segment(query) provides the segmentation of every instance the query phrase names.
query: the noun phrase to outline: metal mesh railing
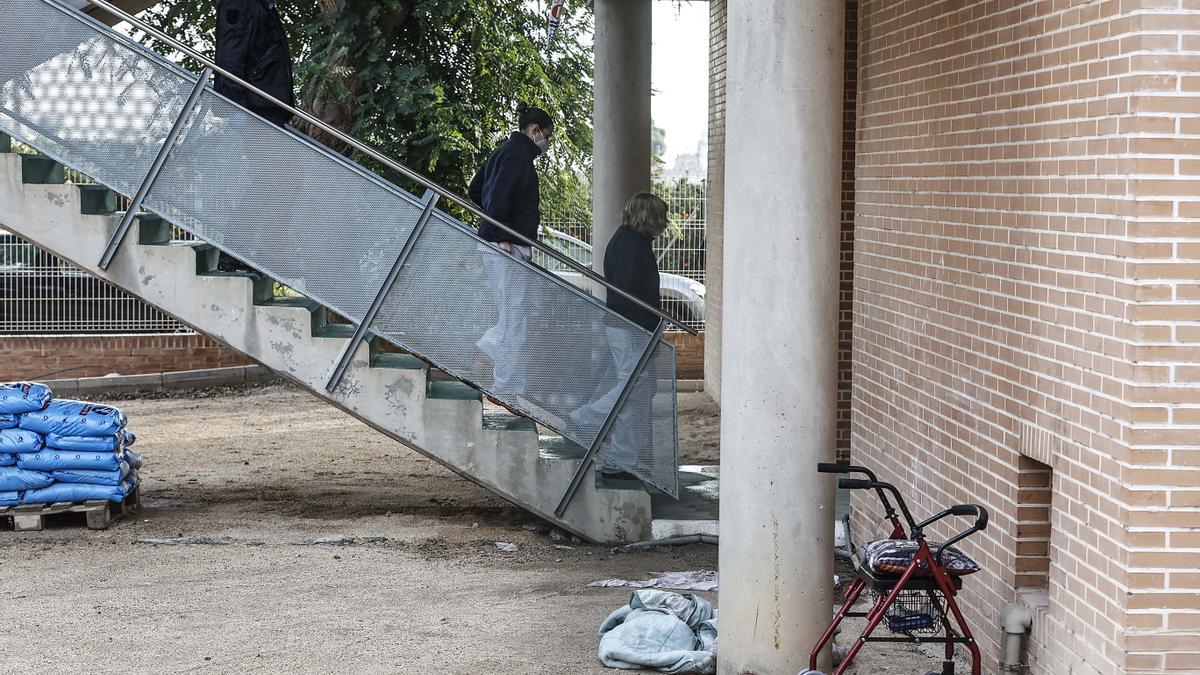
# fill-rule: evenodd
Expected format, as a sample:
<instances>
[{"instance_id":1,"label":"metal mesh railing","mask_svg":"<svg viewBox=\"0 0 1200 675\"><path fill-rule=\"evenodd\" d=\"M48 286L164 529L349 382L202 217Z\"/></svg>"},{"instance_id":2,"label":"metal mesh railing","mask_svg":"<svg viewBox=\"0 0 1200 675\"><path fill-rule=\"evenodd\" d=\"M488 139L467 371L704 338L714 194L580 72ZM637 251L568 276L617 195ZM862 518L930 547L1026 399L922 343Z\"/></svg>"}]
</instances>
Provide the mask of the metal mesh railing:
<instances>
[{"instance_id":1,"label":"metal mesh railing","mask_svg":"<svg viewBox=\"0 0 1200 675\"><path fill-rule=\"evenodd\" d=\"M197 90L197 77L53 0L0 0L0 129L123 194L136 194L178 120L186 121L144 203L151 211L358 324L369 316L393 266L422 215L423 201L295 132L277 127L205 88ZM502 254L478 238L472 228L437 211L414 244L372 327L382 337L429 360L585 447L592 446L614 406L603 407L609 392L625 385L613 357L619 346L644 351L653 336L558 277ZM655 367L635 383L627 414L649 420L658 433L636 438L638 462L623 467L672 495L677 495L673 346L663 340L655 343ZM201 92L194 109L184 109L194 89ZM670 413L655 401L671 398Z\"/></svg>"},{"instance_id":2,"label":"metal mesh railing","mask_svg":"<svg viewBox=\"0 0 1200 675\"><path fill-rule=\"evenodd\" d=\"M704 330L705 270L707 202L706 183L679 182L655 185L654 192L667 202L672 227L654 242L660 273L660 299L663 310L695 330ZM543 218L543 240L588 266L592 264L592 228L588 214L549 214ZM549 269L558 271L584 288L589 287L581 275L573 274L547 257L535 255L535 260Z\"/></svg>"}]
</instances>

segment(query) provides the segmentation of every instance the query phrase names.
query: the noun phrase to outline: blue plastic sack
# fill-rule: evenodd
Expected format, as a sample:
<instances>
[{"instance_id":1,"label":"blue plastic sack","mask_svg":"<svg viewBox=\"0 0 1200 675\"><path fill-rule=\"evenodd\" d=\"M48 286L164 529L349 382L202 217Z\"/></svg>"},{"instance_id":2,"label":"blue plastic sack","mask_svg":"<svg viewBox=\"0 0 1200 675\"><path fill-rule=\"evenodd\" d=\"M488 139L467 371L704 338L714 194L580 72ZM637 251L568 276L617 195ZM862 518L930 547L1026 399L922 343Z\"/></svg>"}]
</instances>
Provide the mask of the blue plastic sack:
<instances>
[{"instance_id":1,"label":"blue plastic sack","mask_svg":"<svg viewBox=\"0 0 1200 675\"><path fill-rule=\"evenodd\" d=\"M53 482L53 478L47 473L26 470L14 467L2 467L0 471L0 491L22 491L47 487Z\"/></svg>"},{"instance_id":2,"label":"blue plastic sack","mask_svg":"<svg viewBox=\"0 0 1200 675\"><path fill-rule=\"evenodd\" d=\"M125 460L133 470L137 470L141 468L143 464L142 456L139 452L128 450L124 454L124 458Z\"/></svg>"},{"instance_id":3,"label":"blue plastic sack","mask_svg":"<svg viewBox=\"0 0 1200 675\"><path fill-rule=\"evenodd\" d=\"M90 453L49 449L35 453L18 455L17 465L22 468L30 470L51 472L61 470L77 469L94 470L115 470L120 469L121 455L114 453Z\"/></svg>"},{"instance_id":4,"label":"blue plastic sack","mask_svg":"<svg viewBox=\"0 0 1200 675\"><path fill-rule=\"evenodd\" d=\"M118 486L130 475L130 467L127 462L121 462L119 470L92 470L72 469L55 471L51 473L52 478L62 483L81 483L101 485Z\"/></svg>"},{"instance_id":5,"label":"blue plastic sack","mask_svg":"<svg viewBox=\"0 0 1200 675\"><path fill-rule=\"evenodd\" d=\"M122 445L124 431L120 434L108 436L66 436L52 433L45 436L45 443L47 447L71 451L96 452L116 452Z\"/></svg>"},{"instance_id":6,"label":"blue plastic sack","mask_svg":"<svg viewBox=\"0 0 1200 675\"><path fill-rule=\"evenodd\" d=\"M18 428L19 420L18 416L11 414L0 414L0 430L7 429Z\"/></svg>"},{"instance_id":7,"label":"blue plastic sack","mask_svg":"<svg viewBox=\"0 0 1200 675\"><path fill-rule=\"evenodd\" d=\"M0 433L0 453L16 454L29 453L35 453L43 448L43 437L35 432L19 429L2 429Z\"/></svg>"},{"instance_id":8,"label":"blue plastic sack","mask_svg":"<svg viewBox=\"0 0 1200 675\"><path fill-rule=\"evenodd\" d=\"M9 466L14 466L17 461L17 457L12 454L0 453L0 467Z\"/></svg>"},{"instance_id":9,"label":"blue plastic sack","mask_svg":"<svg viewBox=\"0 0 1200 675\"><path fill-rule=\"evenodd\" d=\"M49 387L41 384L26 382L15 382L11 383L0 383L0 413L19 414L41 410L51 401L53 394Z\"/></svg>"},{"instance_id":10,"label":"blue plastic sack","mask_svg":"<svg viewBox=\"0 0 1200 675\"><path fill-rule=\"evenodd\" d=\"M20 492L12 491L6 491L4 492L0 492L0 507L11 506L16 506L20 504L21 494Z\"/></svg>"},{"instance_id":11,"label":"blue plastic sack","mask_svg":"<svg viewBox=\"0 0 1200 675\"><path fill-rule=\"evenodd\" d=\"M95 500L104 500L118 502L123 501L127 493L127 489L132 490L128 483L117 486L96 485L83 483L54 483L48 487L36 490L26 491L21 500L21 504L45 504L59 502L79 502Z\"/></svg>"},{"instance_id":12,"label":"blue plastic sack","mask_svg":"<svg viewBox=\"0 0 1200 675\"><path fill-rule=\"evenodd\" d=\"M21 428L47 435L54 434L65 436L114 436L123 430L127 421L125 414L119 409L109 406L64 399L52 400L43 410L21 416L19 423Z\"/></svg>"}]
</instances>

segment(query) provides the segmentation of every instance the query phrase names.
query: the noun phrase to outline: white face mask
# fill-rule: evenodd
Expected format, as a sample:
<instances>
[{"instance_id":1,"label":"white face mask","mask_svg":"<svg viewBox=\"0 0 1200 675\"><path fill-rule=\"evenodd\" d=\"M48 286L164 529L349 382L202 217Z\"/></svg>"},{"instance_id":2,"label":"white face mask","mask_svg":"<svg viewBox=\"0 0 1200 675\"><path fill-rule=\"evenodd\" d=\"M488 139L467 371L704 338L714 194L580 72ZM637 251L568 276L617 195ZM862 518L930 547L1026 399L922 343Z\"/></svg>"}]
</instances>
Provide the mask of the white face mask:
<instances>
[{"instance_id":1,"label":"white face mask","mask_svg":"<svg viewBox=\"0 0 1200 675\"><path fill-rule=\"evenodd\" d=\"M541 139L534 142L544 154L548 151L549 143L548 139L543 135L542 135Z\"/></svg>"}]
</instances>

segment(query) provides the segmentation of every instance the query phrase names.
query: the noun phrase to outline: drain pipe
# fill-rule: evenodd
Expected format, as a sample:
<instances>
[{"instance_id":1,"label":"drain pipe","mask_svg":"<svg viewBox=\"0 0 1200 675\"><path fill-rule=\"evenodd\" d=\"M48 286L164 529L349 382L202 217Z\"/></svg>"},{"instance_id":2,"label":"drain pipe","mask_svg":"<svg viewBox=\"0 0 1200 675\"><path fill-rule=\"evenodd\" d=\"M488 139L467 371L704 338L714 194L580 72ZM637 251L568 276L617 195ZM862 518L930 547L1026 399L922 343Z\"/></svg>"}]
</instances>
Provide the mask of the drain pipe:
<instances>
[{"instance_id":1,"label":"drain pipe","mask_svg":"<svg viewBox=\"0 0 1200 675\"><path fill-rule=\"evenodd\" d=\"M1003 633L1002 642L1002 659L1000 665L1000 672L1022 672L1029 667L1022 663L1025 637L1031 629L1033 616L1031 610L1022 603L1011 603L1001 611L1000 622Z\"/></svg>"}]
</instances>

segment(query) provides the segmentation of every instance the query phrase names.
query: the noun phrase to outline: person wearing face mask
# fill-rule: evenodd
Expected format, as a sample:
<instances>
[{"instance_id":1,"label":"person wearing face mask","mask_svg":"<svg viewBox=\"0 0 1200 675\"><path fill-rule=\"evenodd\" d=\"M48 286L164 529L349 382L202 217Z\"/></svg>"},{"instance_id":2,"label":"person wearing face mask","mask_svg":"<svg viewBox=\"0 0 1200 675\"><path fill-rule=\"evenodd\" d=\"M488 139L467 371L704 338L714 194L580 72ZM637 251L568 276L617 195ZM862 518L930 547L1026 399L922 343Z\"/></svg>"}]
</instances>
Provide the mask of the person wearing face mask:
<instances>
[{"instance_id":1,"label":"person wearing face mask","mask_svg":"<svg viewBox=\"0 0 1200 675\"><path fill-rule=\"evenodd\" d=\"M553 132L553 123L548 112L522 102L518 107L518 129L491 154L470 183L468 194L487 216L506 225L530 240L537 240L540 223L540 202L539 180L533 161L546 152ZM487 244L480 246L484 264L497 306L497 323L484 333L476 346L493 361L493 391L500 395L521 396L525 390L525 370L522 365L533 299L529 298L524 280L528 278L509 257L528 262L532 259L532 247L484 219L477 233Z\"/></svg>"}]
</instances>

